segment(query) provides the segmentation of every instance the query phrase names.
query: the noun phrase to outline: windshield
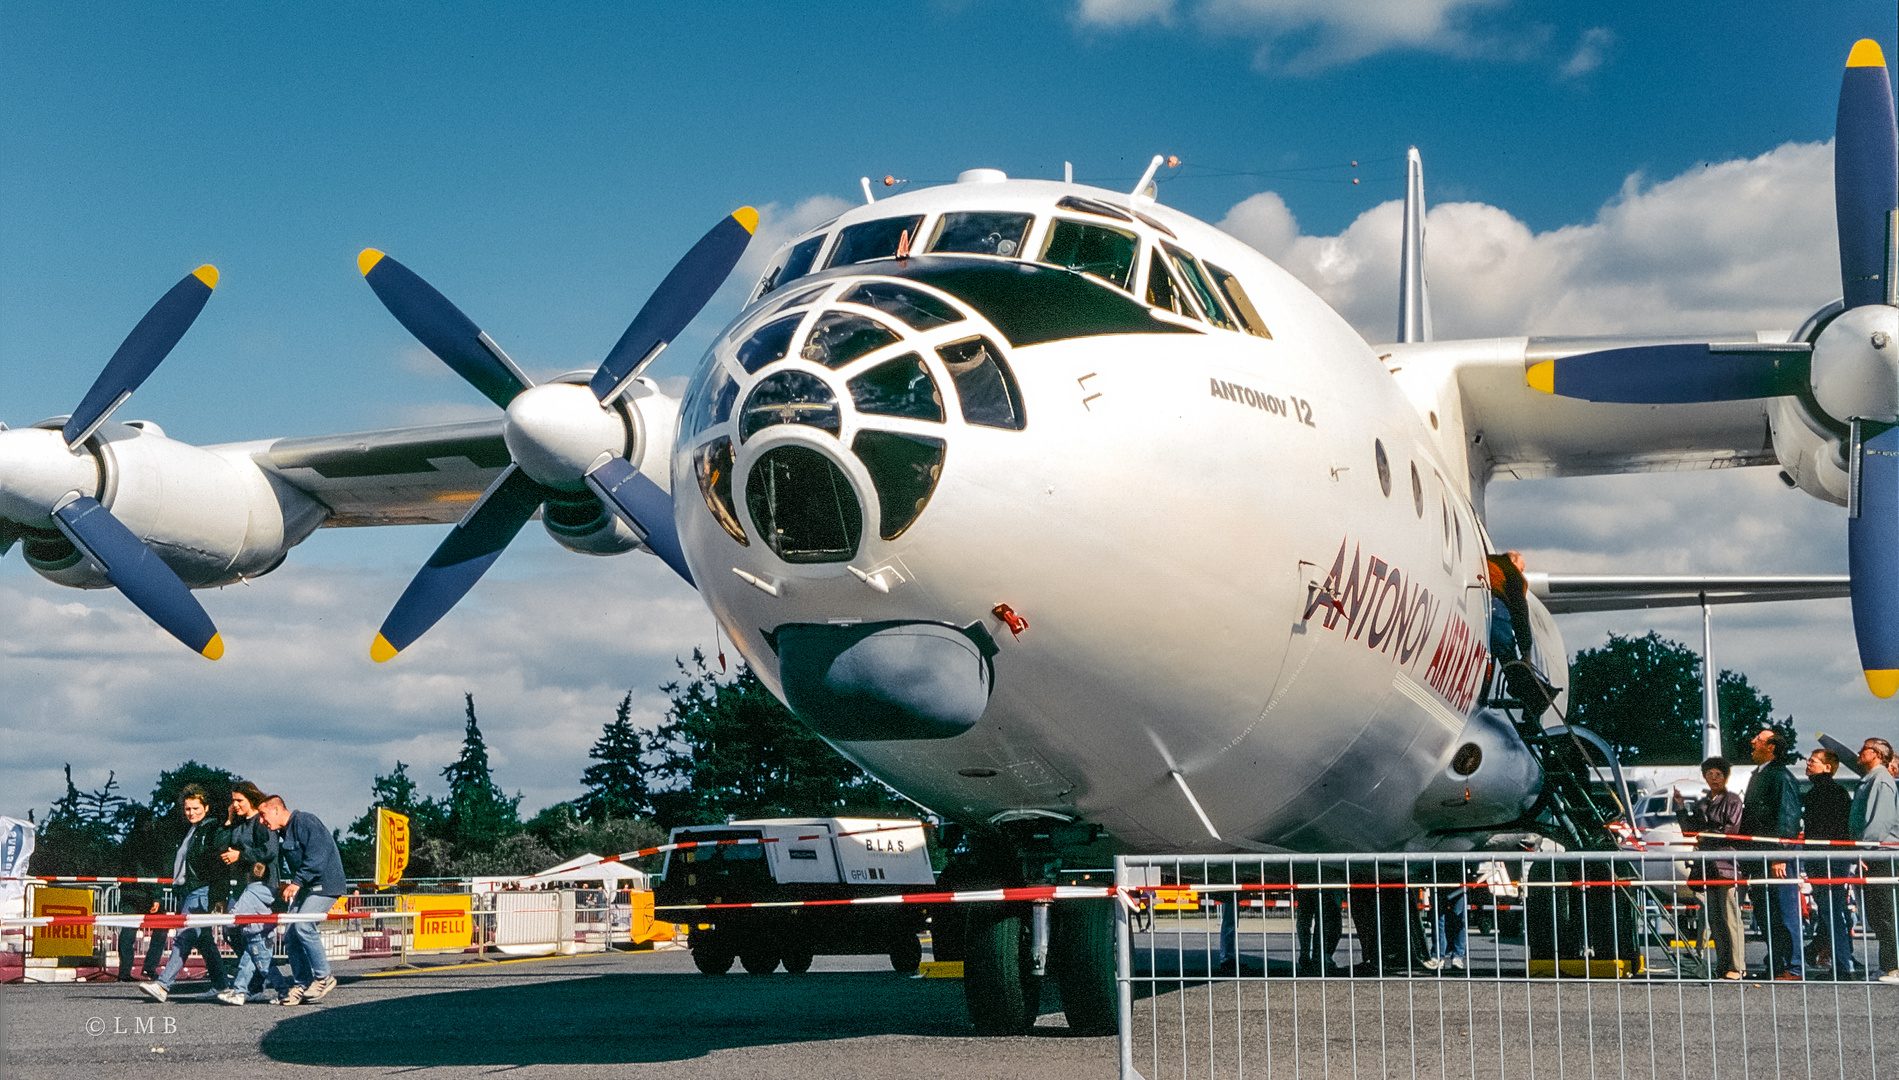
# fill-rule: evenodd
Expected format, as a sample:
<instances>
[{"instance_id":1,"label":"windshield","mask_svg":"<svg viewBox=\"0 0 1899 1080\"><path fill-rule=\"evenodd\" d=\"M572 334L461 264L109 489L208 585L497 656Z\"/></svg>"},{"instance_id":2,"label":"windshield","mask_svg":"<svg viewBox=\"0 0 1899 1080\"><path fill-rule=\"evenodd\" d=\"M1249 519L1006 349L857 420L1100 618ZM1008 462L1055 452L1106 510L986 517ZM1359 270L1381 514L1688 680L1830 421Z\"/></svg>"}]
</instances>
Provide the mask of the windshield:
<instances>
[{"instance_id":1,"label":"windshield","mask_svg":"<svg viewBox=\"0 0 1899 1080\"><path fill-rule=\"evenodd\" d=\"M1050 229L1041 260L1046 263L1103 279L1122 289L1128 288L1138 246L1135 234L1121 229L1059 218Z\"/></svg>"}]
</instances>

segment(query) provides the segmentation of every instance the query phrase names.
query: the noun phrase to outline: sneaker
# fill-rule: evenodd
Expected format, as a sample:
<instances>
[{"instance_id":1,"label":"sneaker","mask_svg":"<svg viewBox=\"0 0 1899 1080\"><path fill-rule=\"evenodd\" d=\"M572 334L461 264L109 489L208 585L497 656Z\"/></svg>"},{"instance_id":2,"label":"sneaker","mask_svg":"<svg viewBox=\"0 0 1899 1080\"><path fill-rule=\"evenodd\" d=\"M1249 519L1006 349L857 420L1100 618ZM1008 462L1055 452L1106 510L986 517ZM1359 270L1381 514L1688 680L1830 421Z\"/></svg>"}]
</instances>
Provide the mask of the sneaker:
<instances>
[{"instance_id":1,"label":"sneaker","mask_svg":"<svg viewBox=\"0 0 1899 1080\"><path fill-rule=\"evenodd\" d=\"M306 989L299 985L293 985L279 998L278 1004L284 1006L294 1006L299 1005L304 1001L306 994Z\"/></svg>"},{"instance_id":2,"label":"sneaker","mask_svg":"<svg viewBox=\"0 0 1899 1080\"><path fill-rule=\"evenodd\" d=\"M1880 976L1878 981L1882 983L1895 984L1899 984L1899 969L1888 972Z\"/></svg>"},{"instance_id":3,"label":"sneaker","mask_svg":"<svg viewBox=\"0 0 1899 1080\"><path fill-rule=\"evenodd\" d=\"M1445 961L1438 958L1430 958L1423 961L1424 967L1434 971L1441 970L1445 965Z\"/></svg>"},{"instance_id":4,"label":"sneaker","mask_svg":"<svg viewBox=\"0 0 1899 1080\"><path fill-rule=\"evenodd\" d=\"M304 993L304 1001L309 1002L319 1001L338 985L335 976L327 975L314 981Z\"/></svg>"},{"instance_id":5,"label":"sneaker","mask_svg":"<svg viewBox=\"0 0 1899 1080\"><path fill-rule=\"evenodd\" d=\"M1453 956L1450 961L1450 966L1456 969L1461 970L1466 969L1466 962L1464 957L1460 956Z\"/></svg>"},{"instance_id":6,"label":"sneaker","mask_svg":"<svg viewBox=\"0 0 1899 1080\"><path fill-rule=\"evenodd\" d=\"M220 1003L231 1006L240 1006L247 1004L244 995L235 989L231 989L217 992L216 998Z\"/></svg>"},{"instance_id":7,"label":"sneaker","mask_svg":"<svg viewBox=\"0 0 1899 1080\"><path fill-rule=\"evenodd\" d=\"M165 1003L169 997L169 993L166 987L154 980L153 982L140 983L139 989L156 1002Z\"/></svg>"}]
</instances>

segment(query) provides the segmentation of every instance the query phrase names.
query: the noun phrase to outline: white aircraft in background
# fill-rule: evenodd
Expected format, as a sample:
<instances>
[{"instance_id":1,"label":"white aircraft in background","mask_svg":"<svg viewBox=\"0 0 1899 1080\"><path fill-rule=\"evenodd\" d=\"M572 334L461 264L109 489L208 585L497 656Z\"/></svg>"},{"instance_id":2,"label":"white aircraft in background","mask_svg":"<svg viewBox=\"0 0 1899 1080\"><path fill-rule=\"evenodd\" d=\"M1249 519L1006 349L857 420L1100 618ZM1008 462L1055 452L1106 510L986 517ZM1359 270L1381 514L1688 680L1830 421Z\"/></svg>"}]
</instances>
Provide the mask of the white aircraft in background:
<instances>
[{"instance_id":1,"label":"white aircraft in background","mask_svg":"<svg viewBox=\"0 0 1899 1080\"><path fill-rule=\"evenodd\" d=\"M1891 85L1878 44L1859 41L1847 62L1835 143L1843 296L1794 333L1745 331L1708 338L1432 340L1423 279L1421 167L1411 157L1398 342L1374 347L1292 275L1228 235L1153 200L1149 172L1132 194L973 169L944 184L866 203L786 245L676 403L641 374L729 275L758 220L747 208L720 222L674 269L599 368L534 386L497 343L406 266L372 249L359 262L369 286L414 335L503 410L493 421L198 447L169 440L154 424L108 420L189 326L217 281L210 267L188 276L141 322L73 415L0 434L0 522L43 577L74 587L114 587L191 648L215 659L223 644L190 590L262 576L319 526L457 523L384 621L371 655L388 661L446 614L535 513L560 544L593 555L648 549L697 588L750 665L818 734L879 778L965 827L982 854L956 875L1033 882L1100 861L1103 851L1365 851L1472 847L1532 831L1590 844L1600 822L1558 767L1566 656L1552 612L1843 594L1841 579L1535 577L1494 627L1482 492L1492 478L1777 464L1795 487L1849 508L1852 608L1868 683L1882 697L1899 688L1899 308L1894 308L1895 142ZM1057 934L1082 956L1058 970L1110 971L1100 933ZM1014 951L998 945L983 970L1014 972ZM1521 654L1491 656L1505 622ZM1019 1027L991 1009L984 1030Z\"/></svg>"}]
</instances>

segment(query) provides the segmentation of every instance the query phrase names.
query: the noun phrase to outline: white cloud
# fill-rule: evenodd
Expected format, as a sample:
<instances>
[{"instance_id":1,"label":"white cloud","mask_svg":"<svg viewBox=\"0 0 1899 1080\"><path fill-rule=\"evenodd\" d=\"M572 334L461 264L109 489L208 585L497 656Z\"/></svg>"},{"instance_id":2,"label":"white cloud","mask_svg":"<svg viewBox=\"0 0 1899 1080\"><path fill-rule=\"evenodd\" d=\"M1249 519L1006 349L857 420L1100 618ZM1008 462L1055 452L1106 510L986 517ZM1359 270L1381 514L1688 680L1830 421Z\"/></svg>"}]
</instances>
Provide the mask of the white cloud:
<instances>
[{"instance_id":1,"label":"white cloud","mask_svg":"<svg viewBox=\"0 0 1899 1080\"><path fill-rule=\"evenodd\" d=\"M1198 0L1189 15L1208 32L1243 35L1260 41L1256 62L1261 68L1282 67L1302 73L1396 49L1419 49L1443 52L1469 52L1477 44L1464 25L1468 15L1480 9L1500 6L1509 0L1356 0L1348 4L1332 0ZM1076 12L1078 23L1112 31L1148 22L1171 24L1175 16L1175 0L1081 0Z\"/></svg>"},{"instance_id":2,"label":"white cloud","mask_svg":"<svg viewBox=\"0 0 1899 1080\"><path fill-rule=\"evenodd\" d=\"M1080 0L1077 15L1077 20L1085 25L1113 28L1129 26L1149 21L1168 23L1172 21L1175 0Z\"/></svg>"},{"instance_id":3,"label":"white cloud","mask_svg":"<svg viewBox=\"0 0 1899 1080\"><path fill-rule=\"evenodd\" d=\"M1594 27L1585 30L1581 36L1577 49L1559 70L1564 77L1575 78L1593 72L1603 65L1608 47L1614 43L1615 37L1613 31L1605 27Z\"/></svg>"}]
</instances>

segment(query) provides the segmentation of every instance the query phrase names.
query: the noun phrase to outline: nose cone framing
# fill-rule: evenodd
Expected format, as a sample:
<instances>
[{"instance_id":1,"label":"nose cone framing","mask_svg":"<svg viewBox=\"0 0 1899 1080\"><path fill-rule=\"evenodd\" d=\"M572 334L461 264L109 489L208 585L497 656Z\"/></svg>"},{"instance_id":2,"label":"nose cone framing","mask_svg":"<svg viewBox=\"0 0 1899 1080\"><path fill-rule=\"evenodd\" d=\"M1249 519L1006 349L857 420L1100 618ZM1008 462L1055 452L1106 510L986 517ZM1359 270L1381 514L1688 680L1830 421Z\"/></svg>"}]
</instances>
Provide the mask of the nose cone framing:
<instances>
[{"instance_id":1,"label":"nose cone framing","mask_svg":"<svg viewBox=\"0 0 1899 1080\"><path fill-rule=\"evenodd\" d=\"M994 645L978 627L975 634L941 624L918 622L887 622L849 625L795 624L781 627L776 636L783 685L790 707L821 736L844 741L869 741L949 738L970 729L984 713L992 686Z\"/></svg>"}]
</instances>

